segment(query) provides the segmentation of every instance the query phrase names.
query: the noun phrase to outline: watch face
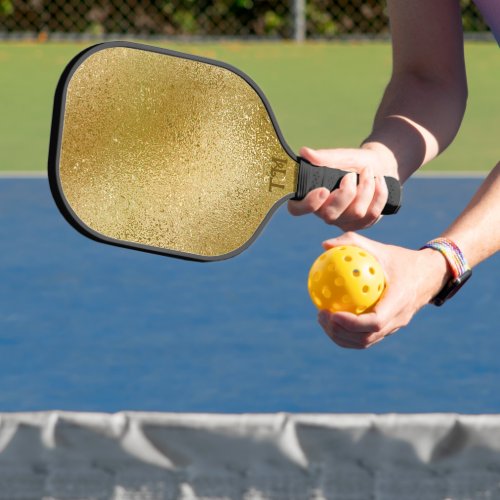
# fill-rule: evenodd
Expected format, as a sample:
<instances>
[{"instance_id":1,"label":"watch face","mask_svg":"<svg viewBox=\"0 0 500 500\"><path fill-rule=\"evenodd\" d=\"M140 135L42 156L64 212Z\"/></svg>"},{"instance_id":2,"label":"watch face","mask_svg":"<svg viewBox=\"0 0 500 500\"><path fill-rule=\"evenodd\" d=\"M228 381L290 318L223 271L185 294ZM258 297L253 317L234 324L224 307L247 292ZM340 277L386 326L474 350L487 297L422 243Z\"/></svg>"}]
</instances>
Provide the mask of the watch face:
<instances>
[{"instance_id":1,"label":"watch face","mask_svg":"<svg viewBox=\"0 0 500 500\"><path fill-rule=\"evenodd\" d=\"M433 304L440 306L449 299L455 295L468 280L472 275L472 270L468 269L465 273L460 276L449 281L441 291L432 301Z\"/></svg>"}]
</instances>

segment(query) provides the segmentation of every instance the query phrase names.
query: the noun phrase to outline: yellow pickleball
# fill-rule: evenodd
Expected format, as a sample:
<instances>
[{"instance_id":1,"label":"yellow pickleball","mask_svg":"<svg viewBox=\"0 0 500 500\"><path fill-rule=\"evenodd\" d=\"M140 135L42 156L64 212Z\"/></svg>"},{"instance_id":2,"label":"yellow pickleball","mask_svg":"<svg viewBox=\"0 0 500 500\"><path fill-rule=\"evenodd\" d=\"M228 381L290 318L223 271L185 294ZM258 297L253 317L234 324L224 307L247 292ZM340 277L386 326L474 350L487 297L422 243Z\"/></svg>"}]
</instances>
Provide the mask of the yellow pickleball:
<instances>
[{"instance_id":1,"label":"yellow pickleball","mask_svg":"<svg viewBox=\"0 0 500 500\"><path fill-rule=\"evenodd\" d=\"M385 289L385 279L382 267L375 257L365 250L355 246L341 246L329 249L317 258L310 270L308 280L308 290L314 304L320 309L325 309L333 312L346 311L358 314L368 312L377 302Z\"/></svg>"}]
</instances>

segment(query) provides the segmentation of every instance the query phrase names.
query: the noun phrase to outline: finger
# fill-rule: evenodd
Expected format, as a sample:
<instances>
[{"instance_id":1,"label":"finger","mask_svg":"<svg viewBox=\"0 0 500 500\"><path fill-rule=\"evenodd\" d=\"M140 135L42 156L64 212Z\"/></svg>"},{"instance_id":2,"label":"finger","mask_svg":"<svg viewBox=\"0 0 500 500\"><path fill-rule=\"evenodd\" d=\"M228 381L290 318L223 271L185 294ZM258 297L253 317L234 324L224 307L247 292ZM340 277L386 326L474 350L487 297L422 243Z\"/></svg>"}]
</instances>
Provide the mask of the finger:
<instances>
[{"instance_id":1,"label":"finger","mask_svg":"<svg viewBox=\"0 0 500 500\"><path fill-rule=\"evenodd\" d=\"M373 332L353 332L345 329L336 322L334 317L331 324L331 329L332 335L344 342L357 346L360 349L366 349L378 343L385 338L386 334L379 332L371 333Z\"/></svg>"},{"instance_id":2,"label":"finger","mask_svg":"<svg viewBox=\"0 0 500 500\"><path fill-rule=\"evenodd\" d=\"M365 336L381 332L381 331L385 325L383 318L380 318L377 313L373 312L358 315L348 312L336 312L334 322L337 328L351 333Z\"/></svg>"},{"instance_id":3,"label":"finger","mask_svg":"<svg viewBox=\"0 0 500 500\"><path fill-rule=\"evenodd\" d=\"M299 216L315 212L322 206L329 196L330 192L325 188L319 188L314 190L307 194L305 198L299 201L288 201L288 209L290 214L295 216Z\"/></svg>"},{"instance_id":4,"label":"finger","mask_svg":"<svg viewBox=\"0 0 500 500\"><path fill-rule=\"evenodd\" d=\"M367 224L372 225L382 218L381 214L387 202L388 196L388 190L387 185L383 176L377 175L374 180L375 185L374 188L374 192L372 202L368 209L366 214L365 221Z\"/></svg>"},{"instance_id":5,"label":"finger","mask_svg":"<svg viewBox=\"0 0 500 500\"><path fill-rule=\"evenodd\" d=\"M364 152L357 149L342 148L328 149L313 149L306 147L302 147L299 152L299 155L315 165L322 166L328 166L338 168L344 167L357 172L361 169L360 164L360 159L363 159Z\"/></svg>"},{"instance_id":6,"label":"finger","mask_svg":"<svg viewBox=\"0 0 500 500\"><path fill-rule=\"evenodd\" d=\"M318 314L318 320L327 335L337 344L343 347L359 349L366 349L382 341L387 336L395 332L400 328L395 328L388 333L378 332L357 332L344 328L341 322L337 321L342 313L330 313L329 311L323 310ZM344 313L350 316L357 316L350 313Z\"/></svg>"},{"instance_id":7,"label":"finger","mask_svg":"<svg viewBox=\"0 0 500 500\"><path fill-rule=\"evenodd\" d=\"M341 181L339 188L332 192L322 205L316 212L316 214L329 224L334 224L349 206L356 197L357 187L357 178L355 173L346 174Z\"/></svg>"},{"instance_id":8,"label":"finger","mask_svg":"<svg viewBox=\"0 0 500 500\"><path fill-rule=\"evenodd\" d=\"M338 334L339 333L327 327L322 327L328 337L335 343L341 347L345 348L354 349L363 349L359 342Z\"/></svg>"},{"instance_id":9,"label":"finger","mask_svg":"<svg viewBox=\"0 0 500 500\"><path fill-rule=\"evenodd\" d=\"M335 322L336 313L330 313L329 311L323 310L318 315L318 321L323 328L325 332L332 340L343 347L347 347L359 349L365 348L367 343L366 338L369 334L365 335L355 334L344 329Z\"/></svg>"},{"instance_id":10,"label":"finger","mask_svg":"<svg viewBox=\"0 0 500 500\"><path fill-rule=\"evenodd\" d=\"M364 248L369 251L370 243L372 241L367 238L352 231L348 231L340 236L326 240L322 242L322 246L326 249L332 248L336 246L349 245L356 245Z\"/></svg>"},{"instance_id":11,"label":"finger","mask_svg":"<svg viewBox=\"0 0 500 500\"><path fill-rule=\"evenodd\" d=\"M320 153L316 150L308 147L302 147L299 151L299 156L305 159L314 165L323 166L325 155Z\"/></svg>"},{"instance_id":12,"label":"finger","mask_svg":"<svg viewBox=\"0 0 500 500\"><path fill-rule=\"evenodd\" d=\"M371 167L366 167L359 174L359 179L356 191L356 195L352 202L346 209L343 214L343 218L346 223L363 220L367 214L369 208L373 201L375 190L375 181L373 171Z\"/></svg>"},{"instance_id":13,"label":"finger","mask_svg":"<svg viewBox=\"0 0 500 500\"><path fill-rule=\"evenodd\" d=\"M404 326L401 319L398 306L401 302L401 298L393 294L389 291L391 287L387 287L380 300L371 312L357 315L347 312L339 312L335 314L335 323L340 329L357 334L367 336L369 341L380 337L384 337L389 333L396 331L399 327Z\"/></svg>"},{"instance_id":14,"label":"finger","mask_svg":"<svg viewBox=\"0 0 500 500\"><path fill-rule=\"evenodd\" d=\"M345 347L359 349L365 349L383 340L384 336L380 335L355 334L351 333L340 328L333 330L324 330L330 338L340 345L341 342Z\"/></svg>"},{"instance_id":15,"label":"finger","mask_svg":"<svg viewBox=\"0 0 500 500\"><path fill-rule=\"evenodd\" d=\"M354 343L343 340L330 335L327 332L327 334L332 341L339 346L344 348L360 350L364 348Z\"/></svg>"}]
</instances>

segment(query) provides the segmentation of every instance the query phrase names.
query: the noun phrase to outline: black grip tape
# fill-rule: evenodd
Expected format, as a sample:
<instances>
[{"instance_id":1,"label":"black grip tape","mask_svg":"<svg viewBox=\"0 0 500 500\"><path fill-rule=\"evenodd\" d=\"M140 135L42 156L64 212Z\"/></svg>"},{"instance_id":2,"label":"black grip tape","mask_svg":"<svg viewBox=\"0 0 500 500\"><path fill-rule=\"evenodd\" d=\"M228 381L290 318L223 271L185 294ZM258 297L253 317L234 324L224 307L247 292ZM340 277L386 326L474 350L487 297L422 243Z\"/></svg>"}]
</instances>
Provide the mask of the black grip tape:
<instances>
[{"instance_id":1,"label":"black grip tape","mask_svg":"<svg viewBox=\"0 0 500 500\"><path fill-rule=\"evenodd\" d=\"M311 191L320 187L324 187L332 191L338 188L343 177L349 173L339 169L322 166L315 166L306 160L299 157L299 170L297 187L297 191L294 200L301 200ZM388 200L382 212L383 215L395 214L401 206L402 190L400 183L395 177L384 176L388 190ZM359 175L357 175L357 182L359 182Z\"/></svg>"}]
</instances>

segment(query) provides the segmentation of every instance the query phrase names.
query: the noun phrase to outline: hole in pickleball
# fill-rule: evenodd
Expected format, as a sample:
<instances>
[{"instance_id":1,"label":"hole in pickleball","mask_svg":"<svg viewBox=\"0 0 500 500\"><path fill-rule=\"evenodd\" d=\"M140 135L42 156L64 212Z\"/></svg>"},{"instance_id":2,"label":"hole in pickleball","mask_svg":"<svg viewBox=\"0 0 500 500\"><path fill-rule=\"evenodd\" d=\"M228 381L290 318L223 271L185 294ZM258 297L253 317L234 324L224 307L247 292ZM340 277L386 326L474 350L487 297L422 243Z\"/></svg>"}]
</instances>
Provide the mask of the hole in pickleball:
<instances>
[{"instance_id":1,"label":"hole in pickleball","mask_svg":"<svg viewBox=\"0 0 500 500\"><path fill-rule=\"evenodd\" d=\"M339 287L342 287L344 284L344 279L342 277L338 277L334 280L334 284Z\"/></svg>"},{"instance_id":2,"label":"hole in pickleball","mask_svg":"<svg viewBox=\"0 0 500 500\"><path fill-rule=\"evenodd\" d=\"M359 255L362 257L366 257L366 253L362 252L359 252Z\"/></svg>"},{"instance_id":3,"label":"hole in pickleball","mask_svg":"<svg viewBox=\"0 0 500 500\"><path fill-rule=\"evenodd\" d=\"M320 271L316 271L313 276L313 280L316 282L318 282L321 278L321 273Z\"/></svg>"},{"instance_id":4,"label":"hole in pickleball","mask_svg":"<svg viewBox=\"0 0 500 500\"><path fill-rule=\"evenodd\" d=\"M378 291L381 291L382 287L382 286L380 283L377 288Z\"/></svg>"},{"instance_id":5,"label":"hole in pickleball","mask_svg":"<svg viewBox=\"0 0 500 500\"><path fill-rule=\"evenodd\" d=\"M351 302L351 298L347 295L343 295L342 300L343 303L345 304L349 304Z\"/></svg>"},{"instance_id":6,"label":"hole in pickleball","mask_svg":"<svg viewBox=\"0 0 500 500\"><path fill-rule=\"evenodd\" d=\"M357 306L359 307L356 307L356 312L357 314L361 314L364 310L365 311L366 308L361 306Z\"/></svg>"},{"instance_id":7,"label":"hole in pickleball","mask_svg":"<svg viewBox=\"0 0 500 500\"><path fill-rule=\"evenodd\" d=\"M363 293L368 293L369 291L369 286L365 285L362 289Z\"/></svg>"},{"instance_id":8,"label":"hole in pickleball","mask_svg":"<svg viewBox=\"0 0 500 500\"><path fill-rule=\"evenodd\" d=\"M348 255L349 256L346 256L344 257L344 261L348 262L352 261L352 257Z\"/></svg>"},{"instance_id":9,"label":"hole in pickleball","mask_svg":"<svg viewBox=\"0 0 500 500\"><path fill-rule=\"evenodd\" d=\"M321 308L322 306L322 302L315 293L314 295L313 293L313 300L317 307Z\"/></svg>"},{"instance_id":10,"label":"hole in pickleball","mask_svg":"<svg viewBox=\"0 0 500 500\"><path fill-rule=\"evenodd\" d=\"M341 310L342 308L340 304L338 303L334 303L333 305L333 309L337 311Z\"/></svg>"},{"instance_id":11,"label":"hole in pickleball","mask_svg":"<svg viewBox=\"0 0 500 500\"><path fill-rule=\"evenodd\" d=\"M360 275L360 271L358 269L354 269L352 272L352 275L355 277L359 277Z\"/></svg>"},{"instance_id":12,"label":"hole in pickleball","mask_svg":"<svg viewBox=\"0 0 500 500\"><path fill-rule=\"evenodd\" d=\"M327 269L329 272L333 272L335 270L335 266L333 264L329 264L327 267Z\"/></svg>"},{"instance_id":13,"label":"hole in pickleball","mask_svg":"<svg viewBox=\"0 0 500 500\"><path fill-rule=\"evenodd\" d=\"M330 298L332 294L330 289L329 287L325 285L322 289L322 294L326 299Z\"/></svg>"},{"instance_id":14,"label":"hole in pickleball","mask_svg":"<svg viewBox=\"0 0 500 500\"><path fill-rule=\"evenodd\" d=\"M373 267L370 267L369 270L370 274L374 275L376 271L375 270Z\"/></svg>"}]
</instances>

